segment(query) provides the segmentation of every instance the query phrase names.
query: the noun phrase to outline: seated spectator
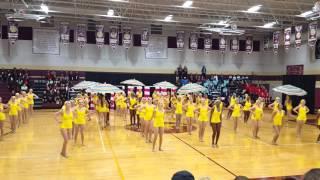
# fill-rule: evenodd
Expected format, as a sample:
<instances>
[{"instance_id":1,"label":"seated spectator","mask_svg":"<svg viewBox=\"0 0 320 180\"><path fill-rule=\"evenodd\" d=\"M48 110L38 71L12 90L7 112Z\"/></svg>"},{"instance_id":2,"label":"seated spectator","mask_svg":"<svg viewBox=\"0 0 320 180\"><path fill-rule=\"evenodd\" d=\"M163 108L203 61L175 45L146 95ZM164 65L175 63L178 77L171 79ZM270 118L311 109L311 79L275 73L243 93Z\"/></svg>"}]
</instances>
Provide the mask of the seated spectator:
<instances>
[{"instance_id":1,"label":"seated spectator","mask_svg":"<svg viewBox=\"0 0 320 180\"><path fill-rule=\"evenodd\" d=\"M185 171L180 171L175 173L172 177L171 179L174 180L193 180L195 179L193 175L189 172L184 170Z\"/></svg>"},{"instance_id":2,"label":"seated spectator","mask_svg":"<svg viewBox=\"0 0 320 180\"><path fill-rule=\"evenodd\" d=\"M320 168L314 168L316 169L312 169L305 174L303 178L303 180L320 180Z\"/></svg>"}]
</instances>

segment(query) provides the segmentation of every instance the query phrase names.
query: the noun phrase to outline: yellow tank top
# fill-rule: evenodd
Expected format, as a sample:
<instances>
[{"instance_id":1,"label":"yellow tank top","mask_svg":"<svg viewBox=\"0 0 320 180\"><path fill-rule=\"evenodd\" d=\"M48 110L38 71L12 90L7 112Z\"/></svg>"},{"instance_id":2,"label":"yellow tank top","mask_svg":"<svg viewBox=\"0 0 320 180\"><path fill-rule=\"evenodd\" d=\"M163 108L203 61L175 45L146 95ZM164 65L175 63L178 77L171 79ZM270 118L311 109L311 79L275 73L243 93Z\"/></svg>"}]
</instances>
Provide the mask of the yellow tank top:
<instances>
[{"instance_id":1,"label":"yellow tank top","mask_svg":"<svg viewBox=\"0 0 320 180\"><path fill-rule=\"evenodd\" d=\"M77 119L74 121L79 124L84 124L86 120L86 112L87 112L85 108L81 108L76 110L77 115Z\"/></svg>"},{"instance_id":2,"label":"yellow tank top","mask_svg":"<svg viewBox=\"0 0 320 180\"><path fill-rule=\"evenodd\" d=\"M259 107L256 107L252 115L252 119L255 120L261 120L262 118L263 113L263 109Z\"/></svg>"},{"instance_id":3,"label":"yellow tank top","mask_svg":"<svg viewBox=\"0 0 320 180\"><path fill-rule=\"evenodd\" d=\"M279 103L276 101L274 102L273 111L279 110L278 109Z\"/></svg>"},{"instance_id":4,"label":"yellow tank top","mask_svg":"<svg viewBox=\"0 0 320 180\"><path fill-rule=\"evenodd\" d=\"M273 120L275 126L276 125L282 125L282 120L284 116L284 111L280 110L282 111L276 113Z\"/></svg>"},{"instance_id":5,"label":"yellow tank top","mask_svg":"<svg viewBox=\"0 0 320 180\"><path fill-rule=\"evenodd\" d=\"M16 101L15 103L10 102L9 105L9 115L17 115L18 113L18 109L19 105Z\"/></svg>"},{"instance_id":6,"label":"yellow tank top","mask_svg":"<svg viewBox=\"0 0 320 180\"><path fill-rule=\"evenodd\" d=\"M243 108L244 111L249 111L251 107L251 102L250 101L246 101Z\"/></svg>"},{"instance_id":7,"label":"yellow tank top","mask_svg":"<svg viewBox=\"0 0 320 180\"><path fill-rule=\"evenodd\" d=\"M137 92L137 96L138 98L142 98L142 92Z\"/></svg>"},{"instance_id":8,"label":"yellow tank top","mask_svg":"<svg viewBox=\"0 0 320 180\"><path fill-rule=\"evenodd\" d=\"M68 114L65 109L64 111L63 109L62 118L62 122L60 127L63 128L69 129L72 128L73 114L73 113L71 110Z\"/></svg>"},{"instance_id":9,"label":"yellow tank top","mask_svg":"<svg viewBox=\"0 0 320 180\"><path fill-rule=\"evenodd\" d=\"M307 119L307 109L304 105L304 107L300 107L298 113L297 120L299 120L306 121Z\"/></svg>"},{"instance_id":10,"label":"yellow tank top","mask_svg":"<svg viewBox=\"0 0 320 180\"><path fill-rule=\"evenodd\" d=\"M182 109L182 102L177 102L176 105L176 109L175 113L178 114L182 114L183 110Z\"/></svg>"},{"instance_id":11,"label":"yellow tank top","mask_svg":"<svg viewBox=\"0 0 320 180\"><path fill-rule=\"evenodd\" d=\"M130 106L130 110L133 110L135 105L137 102L136 98L130 98L129 100Z\"/></svg>"},{"instance_id":12,"label":"yellow tank top","mask_svg":"<svg viewBox=\"0 0 320 180\"><path fill-rule=\"evenodd\" d=\"M155 111L154 123L154 127L164 127L164 117L165 113L163 111L159 111L157 108Z\"/></svg>"},{"instance_id":13,"label":"yellow tank top","mask_svg":"<svg viewBox=\"0 0 320 180\"><path fill-rule=\"evenodd\" d=\"M211 118L211 123L220 123L221 121L221 116L222 111L221 107L219 112L216 106L214 106L214 107Z\"/></svg>"},{"instance_id":14,"label":"yellow tank top","mask_svg":"<svg viewBox=\"0 0 320 180\"><path fill-rule=\"evenodd\" d=\"M152 119L154 108L152 105L146 105L145 110L145 120L147 120L147 121Z\"/></svg>"},{"instance_id":15,"label":"yellow tank top","mask_svg":"<svg viewBox=\"0 0 320 180\"><path fill-rule=\"evenodd\" d=\"M232 106L236 104L236 98L232 97L231 96L230 103L231 107Z\"/></svg>"},{"instance_id":16,"label":"yellow tank top","mask_svg":"<svg viewBox=\"0 0 320 180\"><path fill-rule=\"evenodd\" d=\"M241 108L240 104L234 104L233 109L233 113L236 114L240 114Z\"/></svg>"},{"instance_id":17,"label":"yellow tank top","mask_svg":"<svg viewBox=\"0 0 320 180\"><path fill-rule=\"evenodd\" d=\"M187 107L186 116L191 117L195 116L194 115L195 106L191 103L188 103Z\"/></svg>"},{"instance_id":18,"label":"yellow tank top","mask_svg":"<svg viewBox=\"0 0 320 180\"><path fill-rule=\"evenodd\" d=\"M33 104L34 102L34 98L33 94L28 93L27 98L28 98L28 102L29 104Z\"/></svg>"},{"instance_id":19,"label":"yellow tank top","mask_svg":"<svg viewBox=\"0 0 320 180\"><path fill-rule=\"evenodd\" d=\"M199 121L207 121L208 119L208 106L203 106L201 105L199 109Z\"/></svg>"},{"instance_id":20,"label":"yellow tank top","mask_svg":"<svg viewBox=\"0 0 320 180\"><path fill-rule=\"evenodd\" d=\"M294 107L292 107L292 103L287 102L286 105L286 109L288 110L290 110Z\"/></svg>"}]
</instances>

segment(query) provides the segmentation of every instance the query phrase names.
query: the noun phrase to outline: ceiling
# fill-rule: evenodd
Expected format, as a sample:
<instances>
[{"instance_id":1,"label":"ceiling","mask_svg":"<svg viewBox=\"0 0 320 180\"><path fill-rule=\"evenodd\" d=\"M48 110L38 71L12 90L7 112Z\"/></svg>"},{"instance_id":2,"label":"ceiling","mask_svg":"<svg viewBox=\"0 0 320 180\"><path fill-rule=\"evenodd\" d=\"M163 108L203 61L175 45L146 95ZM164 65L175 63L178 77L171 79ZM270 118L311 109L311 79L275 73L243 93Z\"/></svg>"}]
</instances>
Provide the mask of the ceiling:
<instances>
[{"instance_id":1,"label":"ceiling","mask_svg":"<svg viewBox=\"0 0 320 180\"><path fill-rule=\"evenodd\" d=\"M128 25L134 28L138 28L147 27L151 24L163 25L163 28L173 29L196 30L203 24L212 23L216 23L222 20L226 20L237 25L239 29L243 29L249 32L259 33L274 30L259 28L257 27L269 22L278 21L277 28L282 28L298 24L304 24L308 22L305 18L295 16L312 9L314 5L315 0L194 0L191 8L185 8L181 7L185 0L127 0L120 2L122 0L2 0L0 3L1 12L3 13L10 9L25 10L25 12L41 12L40 7L41 3L45 3L49 8L49 15L53 17L55 22L68 21L72 23L85 22L92 20L104 24L112 24L120 23L124 26ZM263 6L258 13L245 13L244 11L253 6L259 4ZM115 17L106 17L108 9L113 9L115 13ZM164 22L163 19L169 15L173 15L172 22ZM23 1L28 5L28 9L23 2Z\"/></svg>"}]
</instances>

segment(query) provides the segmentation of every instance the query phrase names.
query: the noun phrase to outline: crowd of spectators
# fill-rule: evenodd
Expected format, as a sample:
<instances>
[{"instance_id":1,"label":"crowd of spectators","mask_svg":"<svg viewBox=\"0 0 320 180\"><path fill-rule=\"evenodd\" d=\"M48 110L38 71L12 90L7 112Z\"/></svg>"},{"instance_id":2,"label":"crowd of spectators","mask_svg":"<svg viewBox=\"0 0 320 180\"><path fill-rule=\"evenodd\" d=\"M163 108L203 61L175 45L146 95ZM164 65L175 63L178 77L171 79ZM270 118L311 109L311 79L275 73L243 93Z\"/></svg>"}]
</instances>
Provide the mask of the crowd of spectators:
<instances>
[{"instance_id":1,"label":"crowd of spectators","mask_svg":"<svg viewBox=\"0 0 320 180\"><path fill-rule=\"evenodd\" d=\"M69 99L69 93L70 89L72 86L74 81L79 81L79 73L77 72L60 72L58 73L54 71L48 71L46 77L46 88L43 93L43 102L46 103L51 103L60 104Z\"/></svg>"},{"instance_id":2,"label":"crowd of spectators","mask_svg":"<svg viewBox=\"0 0 320 180\"><path fill-rule=\"evenodd\" d=\"M12 69L1 69L0 76L1 81L7 84L9 91L13 94L22 90L25 91L27 91L30 87L30 82L29 73L27 70L14 68Z\"/></svg>"}]
</instances>

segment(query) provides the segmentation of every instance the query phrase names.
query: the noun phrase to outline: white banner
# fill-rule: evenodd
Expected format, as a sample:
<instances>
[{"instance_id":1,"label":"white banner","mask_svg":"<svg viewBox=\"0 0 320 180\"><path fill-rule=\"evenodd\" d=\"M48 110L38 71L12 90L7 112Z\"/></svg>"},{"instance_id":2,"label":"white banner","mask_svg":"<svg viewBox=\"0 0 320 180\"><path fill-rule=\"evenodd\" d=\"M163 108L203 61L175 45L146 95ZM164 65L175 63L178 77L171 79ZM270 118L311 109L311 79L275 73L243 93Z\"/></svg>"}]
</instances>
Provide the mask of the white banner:
<instances>
[{"instance_id":1,"label":"white banner","mask_svg":"<svg viewBox=\"0 0 320 180\"><path fill-rule=\"evenodd\" d=\"M191 32L190 35L190 47L192 51L196 51L198 47L198 37L197 33L193 32Z\"/></svg>"},{"instance_id":2,"label":"white banner","mask_svg":"<svg viewBox=\"0 0 320 180\"><path fill-rule=\"evenodd\" d=\"M77 24L77 43L78 43L80 48L83 48L86 44L87 40L87 36L86 33L87 29L85 24Z\"/></svg>"},{"instance_id":3,"label":"white banner","mask_svg":"<svg viewBox=\"0 0 320 180\"><path fill-rule=\"evenodd\" d=\"M96 44L98 48L99 48L103 47L104 43L104 37L105 39L104 32L104 25L96 25L96 34L95 32L96 36Z\"/></svg>"},{"instance_id":4,"label":"white banner","mask_svg":"<svg viewBox=\"0 0 320 180\"><path fill-rule=\"evenodd\" d=\"M226 50L226 46L227 46L225 37L224 36L220 36L219 44L219 48L222 53L224 53Z\"/></svg>"},{"instance_id":5,"label":"white banner","mask_svg":"<svg viewBox=\"0 0 320 180\"><path fill-rule=\"evenodd\" d=\"M317 22L312 22L314 23L310 23L309 26L308 42L309 46L314 47L316 43L317 39Z\"/></svg>"},{"instance_id":6,"label":"white banner","mask_svg":"<svg viewBox=\"0 0 320 180\"><path fill-rule=\"evenodd\" d=\"M248 54L252 53L253 49L253 37L251 36L247 36L246 39L246 51Z\"/></svg>"},{"instance_id":7,"label":"white banner","mask_svg":"<svg viewBox=\"0 0 320 180\"><path fill-rule=\"evenodd\" d=\"M115 49L118 44L118 40L119 36L118 29L116 26L112 26L110 27L109 42L112 49Z\"/></svg>"},{"instance_id":8,"label":"white banner","mask_svg":"<svg viewBox=\"0 0 320 180\"><path fill-rule=\"evenodd\" d=\"M279 53L278 52L279 45L280 35L280 31L277 31L273 33L273 49L275 54Z\"/></svg>"},{"instance_id":9,"label":"white banner","mask_svg":"<svg viewBox=\"0 0 320 180\"><path fill-rule=\"evenodd\" d=\"M130 48L132 41L132 34L131 29L130 27L127 27L123 28L123 39L122 37L123 41L123 45L126 49Z\"/></svg>"},{"instance_id":10,"label":"white banner","mask_svg":"<svg viewBox=\"0 0 320 180\"><path fill-rule=\"evenodd\" d=\"M33 45L32 47L33 53L38 54L48 54L59 55L60 53L60 49L59 34L58 30L48 29L33 29Z\"/></svg>"},{"instance_id":11,"label":"white banner","mask_svg":"<svg viewBox=\"0 0 320 180\"><path fill-rule=\"evenodd\" d=\"M143 29L141 37L141 43L142 47L147 47L149 42L149 31L146 27L145 29Z\"/></svg>"},{"instance_id":12,"label":"white banner","mask_svg":"<svg viewBox=\"0 0 320 180\"><path fill-rule=\"evenodd\" d=\"M60 42L65 45L69 44L70 39L69 28L69 23L65 22L61 22L60 25Z\"/></svg>"},{"instance_id":13,"label":"white banner","mask_svg":"<svg viewBox=\"0 0 320 180\"><path fill-rule=\"evenodd\" d=\"M212 34L211 33L209 34L205 34L204 37L205 35L204 42L204 49L206 53L209 53L211 51L212 47Z\"/></svg>"},{"instance_id":14,"label":"white banner","mask_svg":"<svg viewBox=\"0 0 320 180\"><path fill-rule=\"evenodd\" d=\"M8 24L8 37L10 44L15 44L15 43L18 39L18 23L13 21L9 21Z\"/></svg>"},{"instance_id":15,"label":"white banner","mask_svg":"<svg viewBox=\"0 0 320 180\"><path fill-rule=\"evenodd\" d=\"M287 28L284 30L284 44L285 50L288 50L290 48L291 42L290 43L291 37L291 27Z\"/></svg>"},{"instance_id":16,"label":"white banner","mask_svg":"<svg viewBox=\"0 0 320 180\"><path fill-rule=\"evenodd\" d=\"M270 47L270 44L269 46L270 42L270 41L268 37L264 37L264 51L268 51Z\"/></svg>"},{"instance_id":17,"label":"white banner","mask_svg":"<svg viewBox=\"0 0 320 180\"><path fill-rule=\"evenodd\" d=\"M183 31L178 31L176 32L177 50L179 51L183 51L184 49L185 36L185 32Z\"/></svg>"},{"instance_id":18,"label":"white banner","mask_svg":"<svg viewBox=\"0 0 320 180\"><path fill-rule=\"evenodd\" d=\"M302 25L297 25L299 26L295 26L295 45L297 49L300 49L302 41L301 38L302 40Z\"/></svg>"},{"instance_id":19,"label":"white banner","mask_svg":"<svg viewBox=\"0 0 320 180\"><path fill-rule=\"evenodd\" d=\"M231 51L235 53L238 53L239 49L239 42L238 37L233 37L231 41Z\"/></svg>"}]
</instances>

